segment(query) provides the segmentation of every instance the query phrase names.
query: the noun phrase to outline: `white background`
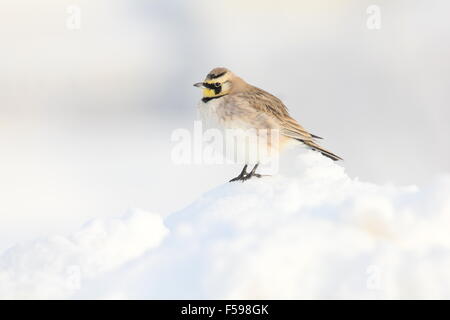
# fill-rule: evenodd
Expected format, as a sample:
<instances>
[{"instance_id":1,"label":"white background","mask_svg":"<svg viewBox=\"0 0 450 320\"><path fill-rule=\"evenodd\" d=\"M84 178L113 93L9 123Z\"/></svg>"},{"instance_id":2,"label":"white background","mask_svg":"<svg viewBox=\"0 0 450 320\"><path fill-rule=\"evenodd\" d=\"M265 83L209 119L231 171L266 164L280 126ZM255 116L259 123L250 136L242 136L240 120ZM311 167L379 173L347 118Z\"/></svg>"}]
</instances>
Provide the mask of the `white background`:
<instances>
[{"instance_id":1,"label":"white background","mask_svg":"<svg viewBox=\"0 0 450 320\"><path fill-rule=\"evenodd\" d=\"M326 139L324 145L345 159L341 164L351 176L375 183L413 184L426 185L436 176L450 171L449 135L450 31L449 1L390 0L366 1L277 1L220 1L51 1L7 0L0 3L0 250L20 242L51 234L72 232L90 218L116 216L133 207L166 214L183 207L211 188L229 180L241 169L237 166L174 166L170 159L172 131L178 128L192 128L200 93L191 84L202 80L209 70L217 66L226 66L251 83L280 97L303 126ZM381 30L369 30L366 25L368 5L379 5L381 12ZM68 5L77 5L81 10L81 29L72 31L66 27Z\"/></svg>"}]
</instances>

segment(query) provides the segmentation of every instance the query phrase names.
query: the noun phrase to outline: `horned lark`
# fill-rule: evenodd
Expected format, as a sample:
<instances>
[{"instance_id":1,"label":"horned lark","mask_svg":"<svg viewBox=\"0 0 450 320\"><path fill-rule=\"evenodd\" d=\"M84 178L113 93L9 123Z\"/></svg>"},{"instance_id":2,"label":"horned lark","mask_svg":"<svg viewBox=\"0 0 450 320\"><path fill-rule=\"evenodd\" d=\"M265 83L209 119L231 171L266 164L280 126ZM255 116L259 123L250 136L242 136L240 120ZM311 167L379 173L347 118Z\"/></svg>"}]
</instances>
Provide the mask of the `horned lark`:
<instances>
[{"instance_id":1,"label":"horned lark","mask_svg":"<svg viewBox=\"0 0 450 320\"><path fill-rule=\"evenodd\" d=\"M203 96L199 104L201 118L212 126L221 129L255 129L259 131L277 130L279 134L279 140L275 147L277 152L281 151L285 146L291 142L301 143L311 149L319 152L323 155L335 161L343 159L318 145L316 140L321 138L308 132L294 119L290 116L286 107L280 99L265 91L249 84L226 68L218 67L209 72L203 82L195 83L194 86L203 89ZM230 181L244 181L254 177L262 177L255 172L260 162L256 161L252 170L247 172L249 163L245 163L244 168L238 176Z\"/></svg>"}]
</instances>

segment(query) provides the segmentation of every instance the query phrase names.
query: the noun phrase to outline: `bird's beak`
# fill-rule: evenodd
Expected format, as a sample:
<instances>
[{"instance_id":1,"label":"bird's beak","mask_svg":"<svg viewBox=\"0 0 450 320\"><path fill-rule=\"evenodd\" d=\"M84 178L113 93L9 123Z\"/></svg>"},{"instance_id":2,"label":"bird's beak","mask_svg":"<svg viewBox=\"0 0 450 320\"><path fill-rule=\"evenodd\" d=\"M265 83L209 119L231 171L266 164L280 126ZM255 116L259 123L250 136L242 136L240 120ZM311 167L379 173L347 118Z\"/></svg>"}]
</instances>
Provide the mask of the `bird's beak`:
<instances>
[{"instance_id":1,"label":"bird's beak","mask_svg":"<svg viewBox=\"0 0 450 320\"><path fill-rule=\"evenodd\" d=\"M204 88L203 82L197 82L199 83L195 83L193 86L201 88Z\"/></svg>"}]
</instances>

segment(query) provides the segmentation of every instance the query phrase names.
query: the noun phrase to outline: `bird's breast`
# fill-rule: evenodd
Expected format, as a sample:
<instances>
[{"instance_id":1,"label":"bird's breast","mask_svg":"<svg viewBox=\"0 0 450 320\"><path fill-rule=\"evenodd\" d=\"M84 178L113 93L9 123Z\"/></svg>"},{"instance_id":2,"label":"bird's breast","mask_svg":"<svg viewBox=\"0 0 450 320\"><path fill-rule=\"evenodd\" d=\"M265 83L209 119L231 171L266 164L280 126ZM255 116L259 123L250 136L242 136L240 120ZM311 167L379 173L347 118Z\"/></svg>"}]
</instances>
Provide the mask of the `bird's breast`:
<instances>
[{"instance_id":1,"label":"bird's breast","mask_svg":"<svg viewBox=\"0 0 450 320\"><path fill-rule=\"evenodd\" d=\"M226 112L224 112L225 105L221 99L214 99L207 102L200 101L198 108L201 120L205 129L217 128L218 129L223 129L227 127L227 122Z\"/></svg>"},{"instance_id":2,"label":"bird's breast","mask_svg":"<svg viewBox=\"0 0 450 320\"><path fill-rule=\"evenodd\" d=\"M252 163L256 163L268 158L268 154L276 152L278 144L272 142L265 131L256 131L253 129L271 129L266 126L264 118L258 115L255 111L249 110L230 99L214 99L207 102L201 101L198 105L198 109L204 130L213 129L217 129L221 132L224 145L229 147L229 143L235 144L236 148L235 147L225 150L225 157L237 162ZM265 144L267 148L260 147Z\"/></svg>"}]
</instances>

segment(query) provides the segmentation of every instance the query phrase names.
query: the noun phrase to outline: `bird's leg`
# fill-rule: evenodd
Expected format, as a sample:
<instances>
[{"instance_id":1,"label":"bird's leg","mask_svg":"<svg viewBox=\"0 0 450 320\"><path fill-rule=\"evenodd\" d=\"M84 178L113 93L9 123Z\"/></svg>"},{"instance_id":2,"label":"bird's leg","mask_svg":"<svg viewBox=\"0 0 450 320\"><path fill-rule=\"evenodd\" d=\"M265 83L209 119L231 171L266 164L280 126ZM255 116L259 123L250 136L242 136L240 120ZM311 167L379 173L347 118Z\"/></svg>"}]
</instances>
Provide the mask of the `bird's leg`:
<instances>
[{"instance_id":1,"label":"bird's leg","mask_svg":"<svg viewBox=\"0 0 450 320\"><path fill-rule=\"evenodd\" d=\"M243 181L244 179L248 174L246 170L247 170L248 165L246 164L239 175L238 176L234 178L229 181L230 182L241 180Z\"/></svg>"},{"instance_id":2,"label":"bird's leg","mask_svg":"<svg viewBox=\"0 0 450 320\"><path fill-rule=\"evenodd\" d=\"M257 167L258 169L259 163L257 163L253 168L249 174L248 174L242 179L243 181L248 180L252 177L254 177L261 178L261 174L257 174L256 171Z\"/></svg>"}]
</instances>

